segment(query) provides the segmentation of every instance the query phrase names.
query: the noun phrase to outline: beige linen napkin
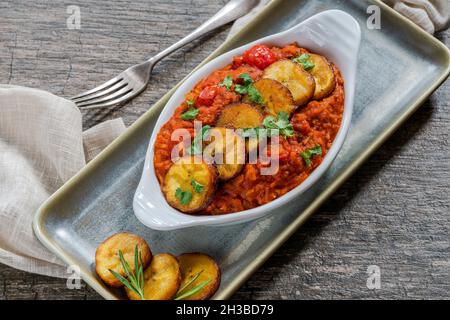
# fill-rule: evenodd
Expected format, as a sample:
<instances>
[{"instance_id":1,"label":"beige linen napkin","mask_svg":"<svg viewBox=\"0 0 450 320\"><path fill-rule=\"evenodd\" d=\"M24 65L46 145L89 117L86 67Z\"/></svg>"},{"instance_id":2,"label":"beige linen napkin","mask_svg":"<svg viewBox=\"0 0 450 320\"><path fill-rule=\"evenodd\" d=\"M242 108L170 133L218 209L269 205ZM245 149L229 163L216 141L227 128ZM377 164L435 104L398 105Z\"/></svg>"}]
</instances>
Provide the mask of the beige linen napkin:
<instances>
[{"instance_id":1,"label":"beige linen napkin","mask_svg":"<svg viewBox=\"0 0 450 320\"><path fill-rule=\"evenodd\" d=\"M436 31L443 30L449 27L450 17L450 0L382 0L386 3L421 27L430 34L434 34ZM247 15L237 20L233 25L228 36L230 37L238 31L246 24L250 21L252 17L260 11L270 0L260 0L257 6Z\"/></svg>"},{"instance_id":2,"label":"beige linen napkin","mask_svg":"<svg viewBox=\"0 0 450 320\"><path fill-rule=\"evenodd\" d=\"M70 101L36 89L0 85L0 262L15 268L30 272L59 277L68 277L63 263L40 244L33 234L32 223L35 212L44 201L66 181L80 170L83 166L121 133L126 129L121 119L111 120L100 124L82 133L82 117L78 108Z\"/></svg>"},{"instance_id":3,"label":"beige linen napkin","mask_svg":"<svg viewBox=\"0 0 450 320\"><path fill-rule=\"evenodd\" d=\"M446 29L449 27L450 17L450 0L383 0L397 11L414 22L430 34L433 34L438 31Z\"/></svg>"}]
</instances>

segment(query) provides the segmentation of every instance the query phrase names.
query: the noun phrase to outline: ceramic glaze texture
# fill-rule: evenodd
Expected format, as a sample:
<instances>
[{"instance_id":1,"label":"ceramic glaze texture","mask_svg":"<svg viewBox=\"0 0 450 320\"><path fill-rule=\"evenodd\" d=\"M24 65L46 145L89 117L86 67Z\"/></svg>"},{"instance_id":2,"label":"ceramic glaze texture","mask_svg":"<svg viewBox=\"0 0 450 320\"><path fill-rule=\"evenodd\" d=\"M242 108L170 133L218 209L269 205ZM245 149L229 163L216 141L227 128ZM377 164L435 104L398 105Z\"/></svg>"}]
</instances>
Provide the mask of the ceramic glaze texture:
<instances>
[{"instance_id":1,"label":"ceramic glaze texture","mask_svg":"<svg viewBox=\"0 0 450 320\"><path fill-rule=\"evenodd\" d=\"M224 54L205 65L188 78L175 93L164 108L155 126L147 153L142 177L136 192L133 205L136 216L142 223L151 228L159 230L169 230L201 225L223 225L240 223L260 218L273 212L294 199L310 188L325 172L335 158L345 139L351 119L353 104L358 51L360 43L361 33L359 26L355 19L343 11L335 10L329 10L314 16L287 31L260 39ZM320 166L300 185L286 194L267 204L251 209L231 214L210 216L196 216L184 214L169 206L160 189L153 166L154 148L156 137L162 125L168 121L177 107L183 102L186 93L190 91L199 81L207 76L212 72L229 64L235 55L241 55L247 50L256 44L263 44L282 47L295 42L301 46L326 57L340 68L345 82L345 103L342 124L333 144Z\"/></svg>"}]
</instances>

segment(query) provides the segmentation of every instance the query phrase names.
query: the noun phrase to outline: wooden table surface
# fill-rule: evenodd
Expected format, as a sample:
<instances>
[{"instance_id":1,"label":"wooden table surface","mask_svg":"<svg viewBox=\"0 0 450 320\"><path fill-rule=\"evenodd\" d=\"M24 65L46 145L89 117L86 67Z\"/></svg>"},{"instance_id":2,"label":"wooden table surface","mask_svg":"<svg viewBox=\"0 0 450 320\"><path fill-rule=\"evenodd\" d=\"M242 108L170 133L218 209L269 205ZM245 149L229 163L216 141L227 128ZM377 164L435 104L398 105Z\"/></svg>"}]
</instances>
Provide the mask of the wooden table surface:
<instances>
[{"instance_id":1,"label":"wooden table surface","mask_svg":"<svg viewBox=\"0 0 450 320\"><path fill-rule=\"evenodd\" d=\"M234 295L234 299L397 298L450 298L450 81L446 81L431 97L384 146L377 151L304 227L300 230ZM2 0L0 4L0 82L39 88L67 97L89 89L111 78L129 66L146 58L171 44L189 32L219 9L227 0L152 0L140 1L118 0L109 1L91 0L58 1L54 0L16 1ZM223 42L228 32L228 26L175 53L161 62L154 71L150 86L142 95L123 107L100 111L83 112L85 129L107 119L122 117L128 126L134 121L213 50ZM67 290L65 280L30 274L0 264L0 299L96 299L101 298L85 284L78 290ZM81 10L81 30L69 30L66 25L67 5L78 5ZM373 290L367 288L367 268L371 265L379 266L381 274L381 288ZM439 39L450 46L450 30L436 34Z\"/></svg>"}]
</instances>

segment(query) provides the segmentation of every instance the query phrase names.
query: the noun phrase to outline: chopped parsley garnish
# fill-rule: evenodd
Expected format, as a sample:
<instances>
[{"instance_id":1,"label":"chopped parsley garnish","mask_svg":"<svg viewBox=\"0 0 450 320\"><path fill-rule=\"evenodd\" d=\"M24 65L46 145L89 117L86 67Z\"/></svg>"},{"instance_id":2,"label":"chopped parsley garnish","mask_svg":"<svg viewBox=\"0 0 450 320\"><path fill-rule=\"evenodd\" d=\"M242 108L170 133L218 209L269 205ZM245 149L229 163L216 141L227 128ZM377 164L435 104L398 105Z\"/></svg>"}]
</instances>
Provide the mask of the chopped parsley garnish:
<instances>
[{"instance_id":1,"label":"chopped parsley garnish","mask_svg":"<svg viewBox=\"0 0 450 320\"><path fill-rule=\"evenodd\" d=\"M292 125L289 120L289 115L285 112L279 112L278 117L270 116L266 117L263 121L263 127L249 128L243 129L240 135L244 138L258 137L262 136L271 137L278 134L282 135L286 137L292 137L294 134L294 130Z\"/></svg>"},{"instance_id":2,"label":"chopped parsley garnish","mask_svg":"<svg viewBox=\"0 0 450 320\"><path fill-rule=\"evenodd\" d=\"M243 85L239 84L238 83L235 87L235 91L240 94L243 95L248 93L248 89L251 84L252 86L253 80L248 73L244 73L240 75L239 76L238 78L243 80Z\"/></svg>"},{"instance_id":3,"label":"chopped parsley garnish","mask_svg":"<svg viewBox=\"0 0 450 320\"><path fill-rule=\"evenodd\" d=\"M193 195L192 194L190 191L184 191L180 188L177 188L176 191L175 195L182 205L186 205L189 204L192 199Z\"/></svg>"},{"instance_id":4,"label":"chopped parsley garnish","mask_svg":"<svg viewBox=\"0 0 450 320\"><path fill-rule=\"evenodd\" d=\"M187 107L188 105L188 110L181 114L181 119L186 120L191 120L195 119L199 112L199 110L193 107L195 103L193 99L190 99L186 101Z\"/></svg>"},{"instance_id":5,"label":"chopped parsley garnish","mask_svg":"<svg viewBox=\"0 0 450 320\"><path fill-rule=\"evenodd\" d=\"M291 60L294 62L298 63L302 66L304 70L308 71L314 68L315 66L315 65L311 59L311 56L308 54L303 54Z\"/></svg>"},{"instance_id":6,"label":"chopped parsley garnish","mask_svg":"<svg viewBox=\"0 0 450 320\"><path fill-rule=\"evenodd\" d=\"M231 88L233 84L233 80L231 76L226 76L223 81L219 84L219 86L224 87L226 87L227 90L231 90Z\"/></svg>"},{"instance_id":7,"label":"chopped parsley garnish","mask_svg":"<svg viewBox=\"0 0 450 320\"><path fill-rule=\"evenodd\" d=\"M182 112L181 118L184 120L191 120L195 119L199 112L199 110L191 106L188 110L183 113Z\"/></svg>"},{"instance_id":8,"label":"chopped parsley garnish","mask_svg":"<svg viewBox=\"0 0 450 320\"><path fill-rule=\"evenodd\" d=\"M322 147L319 145L318 145L313 148L309 149L305 151L300 154L303 159L304 159L305 163L308 167L311 166L312 162L311 163L311 158L316 155L322 155Z\"/></svg>"},{"instance_id":9,"label":"chopped parsley garnish","mask_svg":"<svg viewBox=\"0 0 450 320\"><path fill-rule=\"evenodd\" d=\"M202 193L204 189L204 185L196 181L197 180L192 179L191 184L196 192L198 193Z\"/></svg>"},{"instance_id":10,"label":"chopped parsley garnish","mask_svg":"<svg viewBox=\"0 0 450 320\"><path fill-rule=\"evenodd\" d=\"M202 152L202 141L205 140L208 135L209 131L212 128L208 125L202 126L201 133L196 135L191 145L190 149L188 149L188 154L193 155L201 154Z\"/></svg>"},{"instance_id":11,"label":"chopped parsley garnish","mask_svg":"<svg viewBox=\"0 0 450 320\"><path fill-rule=\"evenodd\" d=\"M195 101L193 99L189 99L188 101L187 99L187 103L188 107L194 107L194 105Z\"/></svg>"},{"instance_id":12,"label":"chopped parsley garnish","mask_svg":"<svg viewBox=\"0 0 450 320\"><path fill-rule=\"evenodd\" d=\"M251 84L247 88L248 95L250 99L253 103L260 104L260 105L264 104L264 100L263 98L257 89Z\"/></svg>"},{"instance_id":13,"label":"chopped parsley garnish","mask_svg":"<svg viewBox=\"0 0 450 320\"><path fill-rule=\"evenodd\" d=\"M247 87L239 84L238 83L235 87L235 92L237 92L239 94L243 95L247 93Z\"/></svg>"},{"instance_id":14,"label":"chopped parsley garnish","mask_svg":"<svg viewBox=\"0 0 450 320\"><path fill-rule=\"evenodd\" d=\"M248 94L249 99L254 103L259 104L264 104L264 101L260 93L253 85L253 80L248 73L244 73L239 76L239 78L243 80L244 85L238 84L235 87L235 92L242 95Z\"/></svg>"},{"instance_id":15,"label":"chopped parsley garnish","mask_svg":"<svg viewBox=\"0 0 450 320\"><path fill-rule=\"evenodd\" d=\"M244 83L244 86L247 86L253 83L253 79L251 77L248 73L244 73L240 75L239 76L238 78L242 79Z\"/></svg>"},{"instance_id":16,"label":"chopped parsley garnish","mask_svg":"<svg viewBox=\"0 0 450 320\"><path fill-rule=\"evenodd\" d=\"M277 118L273 117L275 116L270 116L266 117L263 121L263 125L268 129L278 129L281 135L285 136L286 137L292 137L294 134L294 130L292 125L289 120L289 116L288 113L284 112L279 112Z\"/></svg>"}]
</instances>

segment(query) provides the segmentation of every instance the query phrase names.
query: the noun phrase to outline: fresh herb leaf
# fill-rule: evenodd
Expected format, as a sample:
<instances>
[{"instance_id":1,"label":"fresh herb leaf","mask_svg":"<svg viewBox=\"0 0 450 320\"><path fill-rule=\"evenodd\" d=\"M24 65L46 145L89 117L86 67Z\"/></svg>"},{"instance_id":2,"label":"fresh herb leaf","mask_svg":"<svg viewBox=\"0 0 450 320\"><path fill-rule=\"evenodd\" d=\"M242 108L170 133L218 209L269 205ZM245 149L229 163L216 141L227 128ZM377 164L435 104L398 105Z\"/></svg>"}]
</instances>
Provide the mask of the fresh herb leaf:
<instances>
[{"instance_id":1,"label":"fresh herb leaf","mask_svg":"<svg viewBox=\"0 0 450 320\"><path fill-rule=\"evenodd\" d=\"M204 185L196 181L197 180L192 179L191 184L196 192L198 193L202 193L204 189Z\"/></svg>"},{"instance_id":2,"label":"fresh herb leaf","mask_svg":"<svg viewBox=\"0 0 450 320\"><path fill-rule=\"evenodd\" d=\"M201 133L196 135L190 147L187 151L188 154L193 155L197 155L202 153L202 141L205 140L208 135L211 128L209 125L207 125L202 127L201 132Z\"/></svg>"},{"instance_id":3,"label":"fresh herb leaf","mask_svg":"<svg viewBox=\"0 0 450 320\"><path fill-rule=\"evenodd\" d=\"M303 54L291 60L294 62L298 63L302 66L304 70L308 71L314 68L315 66L316 65L312 62L311 57L309 54Z\"/></svg>"},{"instance_id":4,"label":"fresh herb leaf","mask_svg":"<svg viewBox=\"0 0 450 320\"><path fill-rule=\"evenodd\" d=\"M280 132L283 136L287 137L291 137L294 136L294 130L292 125L290 125L285 128L280 130Z\"/></svg>"},{"instance_id":5,"label":"fresh herb leaf","mask_svg":"<svg viewBox=\"0 0 450 320\"><path fill-rule=\"evenodd\" d=\"M237 84L235 87L235 92L237 92L239 94L243 95L247 94L248 90L247 88L249 87L245 86L242 86L244 85Z\"/></svg>"},{"instance_id":6,"label":"fresh herb leaf","mask_svg":"<svg viewBox=\"0 0 450 320\"><path fill-rule=\"evenodd\" d=\"M191 107L189 107L189 109L183 113L182 112L181 118L184 120L191 120L195 119L199 112L199 110L195 108Z\"/></svg>"},{"instance_id":7,"label":"fresh herb leaf","mask_svg":"<svg viewBox=\"0 0 450 320\"><path fill-rule=\"evenodd\" d=\"M242 95L248 94L249 99L254 103L259 104L264 104L264 101L261 95L257 89L253 86L253 80L248 73L244 73L238 76L238 78L243 80L243 85L239 84L235 85L235 92Z\"/></svg>"},{"instance_id":8,"label":"fresh herb leaf","mask_svg":"<svg viewBox=\"0 0 450 320\"><path fill-rule=\"evenodd\" d=\"M235 92L236 92L242 95L247 94L249 86L253 83L253 80L248 73L244 73L240 75L239 76L238 78L243 80L243 85L239 84L238 83L235 87Z\"/></svg>"},{"instance_id":9,"label":"fresh herb leaf","mask_svg":"<svg viewBox=\"0 0 450 320\"><path fill-rule=\"evenodd\" d=\"M118 253L121 263L123 269L125 273L127 278L124 277L118 273L113 270L109 269L109 270L113 275L115 277L130 290L140 297L141 300L145 300L144 293L144 286L143 265L141 255L138 249L138 245L136 245L135 250L135 257L134 261L135 265L135 271L133 272L125 259L121 250L118 251Z\"/></svg>"},{"instance_id":10,"label":"fresh herb leaf","mask_svg":"<svg viewBox=\"0 0 450 320\"><path fill-rule=\"evenodd\" d=\"M202 274L203 270L202 270L195 275L185 284L178 290L175 296L180 296L186 288L187 288Z\"/></svg>"},{"instance_id":11,"label":"fresh herb leaf","mask_svg":"<svg viewBox=\"0 0 450 320\"><path fill-rule=\"evenodd\" d=\"M281 112L278 114L278 118L277 125L280 130L280 133L285 136L287 137L291 137L294 135L294 131L293 126L290 122L289 119L289 114L285 112Z\"/></svg>"},{"instance_id":12,"label":"fresh herb leaf","mask_svg":"<svg viewBox=\"0 0 450 320\"><path fill-rule=\"evenodd\" d=\"M182 205L186 205L189 204L192 199L193 196L191 192L189 191L184 191L180 188L177 188L175 195Z\"/></svg>"},{"instance_id":13,"label":"fresh herb leaf","mask_svg":"<svg viewBox=\"0 0 450 320\"><path fill-rule=\"evenodd\" d=\"M286 112L284 112L282 111L278 113L278 117L279 121L280 122L284 123L286 126L289 122L289 114Z\"/></svg>"},{"instance_id":14,"label":"fresh herb leaf","mask_svg":"<svg viewBox=\"0 0 450 320\"><path fill-rule=\"evenodd\" d=\"M263 125L267 128L277 128L276 121L277 121L275 117L273 116L267 116L263 121Z\"/></svg>"},{"instance_id":15,"label":"fresh herb leaf","mask_svg":"<svg viewBox=\"0 0 450 320\"><path fill-rule=\"evenodd\" d=\"M143 296L141 296L141 294L128 280L118 273L113 270L109 269L109 270L113 275L115 277L123 284L129 289L139 296L142 299L140 300L144 300Z\"/></svg>"},{"instance_id":16,"label":"fresh herb leaf","mask_svg":"<svg viewBox=\"0 0 450 320\"><path fill-rule=\"evenodd\" d=\"M202 127L201 132L201 139L204 140L206 139L209 134L209 132L211 128L211 126L207 125L206 125Z\"/></svg>"},{"instance_id":17,"label":"fresh herb leaf","mask_svg":"<svg viewBox=\"0 0 450 320\"><path fill-rule=\"evenodd\" d=\"M138 250L138 246L136 244L135 251L134 264L136 272L136 278L138 286L141 287L141 275L139 273L139 266L140 254ZM143 283L142 284L143 286Z\"/></svg>"},{"instance_id":18,"label":"fresh herb leaf","mask_svg":"<svg viewBox=\"0 0 450 320\"><path fill-rule=\"evenodd\" d=\"M138 269L137 267L137 271L136 275L139 281L139 287L144 288L144 282L145 284L144 277L144 263L142 259L141 253L140 250L138 254L139 256L140 267ZM137 251L137 247L136 245L136 249ZM135 253L136 255L136 252Z\"/></svg>"},{"instance_id":19,"label":"fresh herb leaf","mask_svg":"<svg viewBox=\"0 0 450 320\"><path fill-rule=\"evenodd\" d=\"M253 83L253 79L251 77L248 73L244 73L240 75L239 76L238 78L243 80L244 86L247 86Z\"/></svg>"},{"instance_id":20,"label":"fresh herb leaf","mask_svg":"<svg viewBox=\"0 0 450 320\"><path fill-rule=\"evenodd\" d=\"M305 153L301 153L302 158L304 159L305 163L308 166L306 167L310 167L312 163L310 159Z\"/></svg>"},{"instance_id":21,"label":"fresh herb leaf","mask_svg":"<svg viewBox=\"0 0 450 320\"><path fill-rule=\"evenodd\" d=\"M311 166L312 163L311 158L316 155L322 155L322 147L319 145L318 145L313 148L309 149L305 151L300 154L303 159L304 159L305 163L308 167Z\"/></svg>"},{"instance_id":22,"label":"fresh herb leaf","mask_svg":"<svg viewBox=\"0 0 450 320\"><path fill-rule=\"evenodd\" d=\"M186 100L188 101L186 102L188 107L194 107L195 101L192 99L188 99L190 100Z\"/></svg>"},{"instance_id":23,"label":"fresh herb leaf","mask_svg":"<svg viewBox=\"0 0 450 320\"><path fill-rule=\"evenodd\" d=\"M176 297L174 300L181 300L185 298L195 294L200 291L207 285L211 282L211 279L210 279L203 282L194 288L184 294L181 295Z\"/></svg>"},{"instance_id":24,"label":"fresh herb leaf","mask_svg":"<svg viewBox=\"0 0 450 320\"><path fill-rule=\"evenodd\" d=\"M279 112L277 118L273 116L270 116L266 117L263 121L263 125L270 131L275 130L279 130L280 134L286 137L292 137L294 134L294 130L292 125L289 120L289 115L285 112ZM272 136L272 132L269 132L269 135Z\"/></svg>"},{"instance_id":25,"label":"fresh herb leaf","mask_svg":"<svg viewBox=\"0 0 450 320\"><path fill-rule=\"evenodd\" d=\"M233 85L233 78L230 76L226 76L223 81L219 84L219 86L224 87L228 88L227 89L227 90L231 90L231 86Z\"/></svg>"},{"instance_id":26,"label":"fresh herb leaf","mask_svg":"<svg viewBox=\"0 0 450 320\"><path fill-rule=\"evenodd\" d=\"M248 96L253 103L260 104L260 105L264 104L264 102L263 98L258 90L251 84L247 87Z\"/></svg>"},{"instance_id":27,"label":"fresh herb leaf","mask_svg":"<svg viewBox=\"0 0 450 320\"><path fill-rule=\"evenodd\" d=\"M194 137L194 140L190 148L190 149L187 150L187 153L190 155L198 155L202 153L201 147L201 143L197 142Z\"/></svg>"},{"instance_id":28,"label":"fresh herb leaf","mask_svg":"<svg viewBox=\"0 0 450 320\"><path fill-rule=\"evenodd\" d=\"M201 274L202 274L203 270L202 270L195 275L185 284L178 290L175 296L174 300L181 300L192 295L193 295L201 290L208 284L211 282L211 279L205 281L196 286L187 292L183 293L186 289L198 279Z\"/></svg>"}]
</instances>

